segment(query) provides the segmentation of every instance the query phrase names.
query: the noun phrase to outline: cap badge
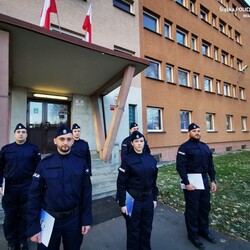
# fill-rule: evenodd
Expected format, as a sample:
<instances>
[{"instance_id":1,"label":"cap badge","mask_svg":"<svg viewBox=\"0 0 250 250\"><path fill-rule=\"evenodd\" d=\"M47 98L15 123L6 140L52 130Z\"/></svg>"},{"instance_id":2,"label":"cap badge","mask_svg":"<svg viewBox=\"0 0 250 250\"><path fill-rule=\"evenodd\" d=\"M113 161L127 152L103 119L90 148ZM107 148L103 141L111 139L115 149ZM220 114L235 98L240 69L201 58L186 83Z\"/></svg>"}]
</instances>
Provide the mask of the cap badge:
<instances>
[{"instance_id":1,"label":"cap badge","mask_svg":"<svg viewBox=\"0 0 250 250\"><path fill-rule=\"evenodd\" d=\"M63 131L63 134L66 134L67 132L67 130L65 128Z\"/></svg>"}]
</instances>

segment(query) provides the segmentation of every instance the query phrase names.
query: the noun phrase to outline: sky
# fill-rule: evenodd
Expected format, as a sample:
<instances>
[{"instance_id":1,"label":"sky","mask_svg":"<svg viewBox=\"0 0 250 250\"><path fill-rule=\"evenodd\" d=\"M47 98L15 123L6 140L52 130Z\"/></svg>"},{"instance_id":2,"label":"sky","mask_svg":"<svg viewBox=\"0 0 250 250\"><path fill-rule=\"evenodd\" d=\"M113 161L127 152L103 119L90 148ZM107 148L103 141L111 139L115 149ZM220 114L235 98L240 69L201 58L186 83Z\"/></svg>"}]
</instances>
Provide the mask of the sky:
<instances>
[{"instance_id":1,"label":"sky","mask_svg":"<svg viewBox=\"0 0 250 250\"><path fill-rule=\"evenodd\" d=\"M248 3L249 6L250 4L250 0L246 0L244 1Z\"/></svg>"}]
</instances>

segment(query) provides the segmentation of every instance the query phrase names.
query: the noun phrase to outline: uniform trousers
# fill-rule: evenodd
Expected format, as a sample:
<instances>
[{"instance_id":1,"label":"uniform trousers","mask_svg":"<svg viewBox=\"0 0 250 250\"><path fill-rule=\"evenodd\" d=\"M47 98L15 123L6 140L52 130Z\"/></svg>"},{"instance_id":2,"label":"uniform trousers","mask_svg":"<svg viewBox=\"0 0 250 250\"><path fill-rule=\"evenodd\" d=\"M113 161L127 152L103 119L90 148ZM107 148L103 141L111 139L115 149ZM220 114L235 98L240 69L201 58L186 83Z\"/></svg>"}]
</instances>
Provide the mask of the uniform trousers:
<instances>
[{"instance_id":1,"label":"uniform trousers","mask_svg":"<svg viewBox=\"0 0 250 250\"><path fill-rule=\"evenodd\" d=\"M48 247L47 247L41 243L39 244L38 245L37 249L40 250L59 250L60 248L61 241L62 241L64 250L80 250L81 245L83 240L83 236L81 232L81 218L80 213L78 213L68 218L65 218L55 219L55 221L51 237L49 243Z\"/></svg>"},{"instance_id":2,"label":"uniform trousers","mask_svg":"<svg viewBox=\"0 0 250 250\"><path fill-rule=\"evenodd\" d=\"M149 197L142 200L135 200L134 203L131 217L126 215L124 216L126 220L127 236L127 250L150 250L151 248L150 240L151 236L152 227L154 212L153 197Z\"/></svg>"},{"instance_id":3,"label":"uniform trousers","mask_svg":"<svg viewBox=\"0 0 250 250\"><path fill-rule=\"evenodd\" d=\"M203 178L205 190L194 190L192 191L184 190L185 203L185 219L188 236L188 237L192 239L196 239L199 238L199 234L201 234L205 235L209 233L209 223L210 201L210 188L209 186L207 177Z\"/></svg>"},{"instance_id":4,"label":"uniform trousers","mask_svg":"<svg viewBox=\"0 0 250 250\"><path fill-rule=\"evenodd\" d=\"M5 237L9 245L18 247L19 243L26 243L27 239L26 232L27 208L28 192L30 185L30 181L20 184L6 184L5 194L3 195L2 202L3 209L5 214L3 228Z\"/></svg>"}]
</instances>

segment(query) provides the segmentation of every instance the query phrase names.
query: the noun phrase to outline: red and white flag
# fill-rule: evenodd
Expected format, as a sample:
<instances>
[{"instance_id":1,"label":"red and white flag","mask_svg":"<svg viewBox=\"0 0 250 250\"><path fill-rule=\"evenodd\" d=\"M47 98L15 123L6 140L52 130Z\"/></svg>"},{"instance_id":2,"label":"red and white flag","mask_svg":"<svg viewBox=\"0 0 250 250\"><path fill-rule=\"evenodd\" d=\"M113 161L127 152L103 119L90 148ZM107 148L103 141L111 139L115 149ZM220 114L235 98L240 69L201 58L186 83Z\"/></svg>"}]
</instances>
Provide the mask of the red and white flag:
<instances>
[{"instance_id":1,"label":"red and white flag","mask_svg":"<svg viewBox=\"0 0 250 250\"><path fill-rule=\"evenodd\" d=\"M45 0L43 8L41 13L40 26L46 28L46 29L50 29L50 13L57 13L57 9L55 0Z\"/></svg>"},{"instance_id":2,"label":"red and white flag","mask_svg":"<svg viewBox=\"0 0 250 250\"><path fill-rule=\"evenodd\" d=\"M85 41L90 42L91 44L92 38L92 26L91 28L92 24L92 10L91 5L90 5L86 16L82 27L84 31L85 30L86 31L85 36Z\"/></svg>"}]
</instances>

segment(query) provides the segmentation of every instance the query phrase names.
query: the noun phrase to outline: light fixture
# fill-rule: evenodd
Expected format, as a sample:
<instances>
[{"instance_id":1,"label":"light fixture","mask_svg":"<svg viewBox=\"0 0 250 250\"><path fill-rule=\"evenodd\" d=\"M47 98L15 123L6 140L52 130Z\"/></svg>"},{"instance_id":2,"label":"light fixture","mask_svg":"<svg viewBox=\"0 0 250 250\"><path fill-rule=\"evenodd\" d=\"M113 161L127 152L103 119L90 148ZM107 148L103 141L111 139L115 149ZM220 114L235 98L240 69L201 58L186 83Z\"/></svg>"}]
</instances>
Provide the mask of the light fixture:
<instances>
[{"instance_id":1,"label":"light fixture","mask_svg":"<svg viewBox=\"0 0 250 250\"><path fill-rule=\"evenodd\" d=\"M68 97L64 96L60 96L54 95L44 94L36 93L32 95L35 97L44 98L51 99L64 100L68 100Z\"/></svg>"},{"instance_id":2,"label":"light fixture","mask_svg":"<svg viewBox=\"0 0 250 250\"><path fill-rule=\"evenodd\" d=\"M248 68L248 65L245 65L243 68L238 70L239 72L237 76L237 84L239 81L238 82L239 78L239 77L242 73L243 75Z\"/></svg>"}]
</instances>

